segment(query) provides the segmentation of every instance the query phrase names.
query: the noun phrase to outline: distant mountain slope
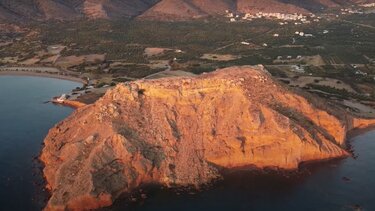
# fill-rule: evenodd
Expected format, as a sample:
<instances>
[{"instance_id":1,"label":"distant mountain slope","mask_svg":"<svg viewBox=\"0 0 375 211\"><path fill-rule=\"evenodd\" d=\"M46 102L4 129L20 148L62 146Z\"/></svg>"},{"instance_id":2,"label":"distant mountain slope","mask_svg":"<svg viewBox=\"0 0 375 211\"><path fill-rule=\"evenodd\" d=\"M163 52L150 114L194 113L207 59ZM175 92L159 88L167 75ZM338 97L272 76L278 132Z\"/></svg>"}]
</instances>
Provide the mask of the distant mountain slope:
<instances>
[{"instance_id":1,"label":"distant mountain slope","mask_svg":"<svg viewBox=\"0 0 375 211\"><path fill-rule=\"evenodd\" d=\"M0 0L0 22L10 22L16 20L38 20L59 19L68 20L82 17L95 19L96 18L111 18L130 17L138 15L142 13L153 6L159 0Z\"/></svg>"},{"instance_id":2,"label":"distant mountain slope","mask_svg":"<svg viewBox=\"0 0 375 211\"><path fill-rule=\"evenodd\" d=\"M184 19L188 19L198 17L202 17L208 14L204 12L204 11L195 5L192 1L188 0L162 0L154 6L141 15L142 18L155 19L163 20L164 19L177 19L179 20Z\"/></svg>"},{"instance_id":3,"label":"distant mountain slope","mask_svg":"<svg viewBox=\"0 0 375 211\"><path fill-rule=\"evenodd\" d=\"M347 5L367 3L373 3L375 0L0 0L0 23L6 23L18 21L37 20L48 20L52 19L65 20L80 18L98 19L99 18L110 19L139 16L142 18L164 20L183 20L221 14L228 10L236 12L246 12L250 13L261 12L303 13L315 12L323 9Z\"/></svg>"},{"instance_id":4,"label":"distant mountain slope","mask_svg":"<svg viewBox=\"0 0 375 211\"><path fill-rule=\"evenodd\" d=\"M0 23L8 22L12 22L17 21L19 17L18 15L13 13L13 12L7 10L7 9L0 6Z\"/></svg>"},{"instance_id":5,"label":"distant mountain slope","mask_svg":"<svg viewBox=\"0 0 375 211\"><path fill-rule=\"evenodd\" d=\"M38 11L44 19L58 19L67 20L76 18L81 17L78 12L75 8L74 4L69 4L69 2L64 2L64 0L36 0L36 6L38 10Z\"/></svg>"},{"instance_id":6,"label":"distant mountain slope","mask_svg":"<svg viewBox=\"0 0 375 211\"><path fill-rule=\"evenodd\" d=\"M301 0L161 0L160 2L148 10L139 17L143 18L164 20L173 19L190 19L196 17L204 17L210 15L215 15L224 13L227 10L243 13L271 12L290 13L309 13L323 10L329 8L358 3L369 2L375 1L375 0Z\"/></svg>"},{"instance_id":7,"label":"distant mountain slope","mask_svg":"<svg viewBox=\"0 0 375 211\"><path fill-rule=\"evenodd\" d=\"M8 17L10 15L17 18L33 17L37 17L39 15L34 1L28 0L0 0L0 8L2 8L0 16Z\"/></svg>"},{"instance_id":8,"label":"distant mountain slope","mask_svg":"<svg viewBox=\"0 0 375 211\"><path fill-rule=\"evenodd\" d=\"M208 14L214 15L215 14L220 14L225 12L225 10L235 11L236 9L236 0L192 0L191 2L197 7L201 9L203 11Z\"/></svg>"},{"instance_id":9,"label":"distant mountain slope","mask_svg":"<svg viewBox=\"0 0 375 211\"><path fill-rule=\"evenodd\" d=\"M78 17L78 13L73 5L68 4L69 1L65 2L64 0L0 0L0 17L9 17L8 21L15 20L30 20L53 19L70 19L76 17Z\"/></svg>"},{"instance_id":10,"label":"distant mountain slope","mask_svg":"<svg viewBox=\"0 0 375 211\"><path fill-rule=\"evenodd\" d=\"M142 13L148 9L159 0L84 0L80 7L86 17L91 18L111 18L130 17L138 15Z\"/></svg>"},{"instance_id":11,"label":"distant mountain slope","mask_svg":"<svg viewBox=\"0 0 375 211\"><path fill-rule=\"evenodd\" d=\"M247 13L266 12L270 12L291 13L308 13L309 11L303 8L297 6L286 1L283 2L279 0L266 0L268 1L260 0L237 0L237 10L240 12Z\"/></svg>"}]
</instances>

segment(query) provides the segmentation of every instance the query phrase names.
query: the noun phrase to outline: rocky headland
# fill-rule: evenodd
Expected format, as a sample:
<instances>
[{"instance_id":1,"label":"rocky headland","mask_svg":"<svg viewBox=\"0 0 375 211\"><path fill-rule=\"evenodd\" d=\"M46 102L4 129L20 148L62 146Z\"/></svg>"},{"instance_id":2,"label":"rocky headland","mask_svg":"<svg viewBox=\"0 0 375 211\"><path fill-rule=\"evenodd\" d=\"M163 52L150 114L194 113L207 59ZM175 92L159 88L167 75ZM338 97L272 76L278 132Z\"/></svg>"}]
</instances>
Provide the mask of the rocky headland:
<instances>
[{"instance_id":1,"label":"rocky headland","mask_svg":"<svg viewBox=\"0 0 375 211\"><path fill-rule=\"evenodd\" d=\"M244 66L223 69L196 77L174 78L130 82L118 85L95 103L79 108L69 117L51 129L46 139L41 158L45 165L44 172L51 195L45 210L87 210L111 205L121 194L130 193L143 184L158 184L166 186L198 186L220 177L221 170L249 166L261 168L270 167L285 169L297 169L300 163L349 156L346 146L346 134L354 128L364 128L375 124L375 120L370 120L355 118L342 109L324 100L308 94L295 91L274 80L269 73L261 68Z\"/></svg>"}]
</instances>

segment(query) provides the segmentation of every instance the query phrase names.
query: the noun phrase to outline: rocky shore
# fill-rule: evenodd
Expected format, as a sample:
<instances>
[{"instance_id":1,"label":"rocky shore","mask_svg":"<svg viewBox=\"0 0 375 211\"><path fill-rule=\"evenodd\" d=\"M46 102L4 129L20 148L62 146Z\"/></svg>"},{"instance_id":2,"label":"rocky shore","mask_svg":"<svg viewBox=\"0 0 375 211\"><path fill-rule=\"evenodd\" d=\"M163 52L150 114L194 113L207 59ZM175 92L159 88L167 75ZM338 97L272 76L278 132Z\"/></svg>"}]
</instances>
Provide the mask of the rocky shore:
<instances>
[{"instance_id":1,"label":"rocky shore","mask_svg":"<svg viewBox=\"0 0 375 211\"><path fill-rule=\"evenodd\" d=\"M55 101L53 99L52 103L66 106L71 107L76 109L80 108L84 106L86 106L86 104L78 101L72 100L65 100L61 102L57 101Z\"/></svg>"},{"instance_id":2,"label":"rocky shore","mask_svg":"<svg viewBox=\"0 0 375 211\"><path fill-rule=\"evenodd\" d=\"M227 68L193 78L187 77L179 78L135 81L118 85L95 103L79 108L69 117L50 130L45 140L45 145L40 158L45 165L44 172L51 195L45 210L86 210L109 206L122 194L131 192L141 185L153 183L168 186L198 186L209 182L219 177L222 169L231 169L249 166L260 168L271 167L285 169L295 169L303 162L345 157L351 155L346 149L347 133L356 128L365 128L375 124L375 120L362 119L354 117L338 107L312 95L294 91L273 79L265 70L244 66Z\"/></svg>"}]
</instances>

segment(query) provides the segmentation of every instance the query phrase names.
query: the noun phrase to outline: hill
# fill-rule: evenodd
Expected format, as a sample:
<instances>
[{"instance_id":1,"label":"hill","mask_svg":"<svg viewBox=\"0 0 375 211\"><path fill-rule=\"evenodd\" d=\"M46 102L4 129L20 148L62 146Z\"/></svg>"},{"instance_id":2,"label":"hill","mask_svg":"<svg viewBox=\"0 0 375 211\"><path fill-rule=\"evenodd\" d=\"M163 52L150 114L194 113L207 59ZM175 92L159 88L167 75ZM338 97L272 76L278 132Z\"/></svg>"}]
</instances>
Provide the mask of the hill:
<instances>
[{"instance_id":1,"label":"hill","mask_svg":"<svg viewBox=\"0 0 375 211\"><path fill-rule=\"evenodd\" d=\"M283 1L273 0L264 1L262 0L254 0L250 1L246 0L237 0L237 9L239 12L246 13L268 12L292 13L308 13L309 11L303 8L291 3L284 3Z\"/></svg>"},{"instance_id":2,"label":"hill","mask_svg":"<svg viewBox=\"0 0 375 211\"><path fill-rule=\"evenodd\" d=\"M80 108L65 120L51 129L45 140L41 158L45 165L44 172L51 194L46 210L87 210L111 205L116 198L125 193L130 193L141 185L156 184L170 187L177 186L198 186L220 177L221 170L252 166L260 168L273 167L285 169L296 169L301 162L329 159L348 156L346 149L346 135L351 129L375 124L375 120L358 119L351 116L343 109L328 104L325 100L302 93L296 93L274 79L263 69L244 66L223 69L196 77L168 78L147 81L143 80L121 84L106 93L106 95L93 104Z\"/></svg>"},{"instance_id":3,"label":"hill","mask_svg":"<svg viewBox=\"0 0 375 211\"><path fill-rule=\"evenodd\" d=\"M140 14L151 7L158 0L32 0L34 1L26 0L0 0L0 21L5 22L9 22L31 20L47 20L51 19L64 20L69 20L77 18L115 18L132 17Z\"/></svg>"},{"instance_id":4,"label":"hill","mask_svg":"<svg viewBox=\"0 0 375 211\"><path fill-rule=\"evenodd\" d=\"M195 18L205 17L209 15L215 15L224 14L226 10L235 11L236 9L236 2L233 0L162 0L139 17L144 18L150 19L169 20L167 19L181 20Z\"/></svg>"}]
</instances>

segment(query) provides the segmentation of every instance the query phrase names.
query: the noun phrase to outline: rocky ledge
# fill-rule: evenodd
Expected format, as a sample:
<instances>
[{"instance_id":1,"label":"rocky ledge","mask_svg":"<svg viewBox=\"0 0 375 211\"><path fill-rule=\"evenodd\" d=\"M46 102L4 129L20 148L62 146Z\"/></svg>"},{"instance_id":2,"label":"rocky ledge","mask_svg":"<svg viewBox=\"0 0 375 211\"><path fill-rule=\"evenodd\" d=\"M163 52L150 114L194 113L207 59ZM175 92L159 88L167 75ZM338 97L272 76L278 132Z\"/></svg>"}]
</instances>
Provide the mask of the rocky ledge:
<instances>
[{"instance_id":1,"label":"rocky ledge","mask_svg":"<svg viewBox=\"0 0 375 211\"><path fill-rule=\"evenodd\" d=\"M113 201L121 195L132 191L141 185L152 183L168 186L198 186L219 177L221 169L251 166L260 168L271 167L286 169L295 169L302 162L349 156L345 148L346 135L349 130L374 124L375 120L367 120L355 118L324 100L305 93L298 93L277 82L265 70L244 66L223 69L194 78L174 78L132 82L118 85L94 104L80 108L67 118L49 131L41 157L45 165L44 172L51 195L45 210L88 210L111 205Z\"/></svg>"}]
</instances>

